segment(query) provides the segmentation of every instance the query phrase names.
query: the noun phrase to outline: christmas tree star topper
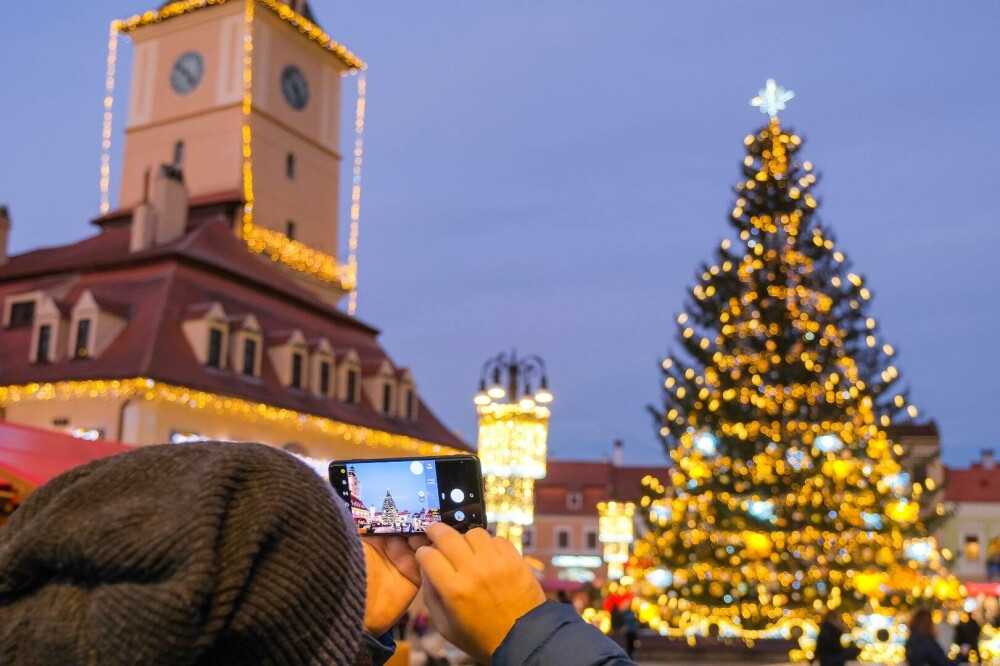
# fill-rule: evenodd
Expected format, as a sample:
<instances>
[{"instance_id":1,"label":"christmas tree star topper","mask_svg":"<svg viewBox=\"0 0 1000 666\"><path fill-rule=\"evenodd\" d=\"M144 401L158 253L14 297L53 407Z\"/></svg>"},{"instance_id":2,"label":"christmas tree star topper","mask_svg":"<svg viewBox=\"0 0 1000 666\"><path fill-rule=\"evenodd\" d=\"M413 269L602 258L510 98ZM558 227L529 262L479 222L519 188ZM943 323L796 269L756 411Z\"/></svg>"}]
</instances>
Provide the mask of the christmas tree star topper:
<instances>
[{"instance_id":1,"label":"christmas tree star topper","mask_svg":"<svg viewBox=\"0 0 1000 666\"><path fill-rule=\"evenodd\" d=\"M774 79L768 79L763 89L759 90L758 95L750 100L751 105L760 109L761 113L766 113L773 119L777 118L779 112L786 109L786 103L794 97L795 93L777 85Z\"/></svg>"}]
</instances>

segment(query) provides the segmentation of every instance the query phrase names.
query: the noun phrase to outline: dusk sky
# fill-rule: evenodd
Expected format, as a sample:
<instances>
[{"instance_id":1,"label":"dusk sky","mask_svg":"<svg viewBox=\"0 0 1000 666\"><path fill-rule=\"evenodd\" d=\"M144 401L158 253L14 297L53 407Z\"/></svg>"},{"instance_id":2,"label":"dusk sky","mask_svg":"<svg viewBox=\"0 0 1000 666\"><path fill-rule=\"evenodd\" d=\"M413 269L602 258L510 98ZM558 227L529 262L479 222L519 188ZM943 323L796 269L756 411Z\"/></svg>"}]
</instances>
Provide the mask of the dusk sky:
<instances>
[{"instance_id":1,"label":"dusk sky","mask_svg":"<svg viewBox=\"0 0 1000 666\"><path fill-rule=\"evenodd\" d=\"M806 139L800 155L817 165L820 215L875 294L871 308L923 418L938 421L946 463L967 464L984 447L997 447L1000 305L998 178L1000 155L1000 3L907 1L819 3L783 2L560 1L475 3L344 2L313 0L314 13L325 29L369 63L361 230L359 316L384 331L381 340L396 364L412 368L422 397L445 422L474 444L477 420L472 400L484 360L511 347L546 359L554 395L549 452L562 460L610 455L612 439L625 440L627 463L653 463L664 460L646 405L660 400L659 362L673 345L676 317L700 264L731 231L727 223L744 150L742 138L767 120L747 103L770 76L797 93L781 120ZM0 17L0 201L11 208L13 253L78 239L96 232L101 121L108 22L159 5L153 0L110 0L29 6L7 3ZM113 164L120 167L131 45L122 43L116 103Z\"/></svg>"}]
</instances>

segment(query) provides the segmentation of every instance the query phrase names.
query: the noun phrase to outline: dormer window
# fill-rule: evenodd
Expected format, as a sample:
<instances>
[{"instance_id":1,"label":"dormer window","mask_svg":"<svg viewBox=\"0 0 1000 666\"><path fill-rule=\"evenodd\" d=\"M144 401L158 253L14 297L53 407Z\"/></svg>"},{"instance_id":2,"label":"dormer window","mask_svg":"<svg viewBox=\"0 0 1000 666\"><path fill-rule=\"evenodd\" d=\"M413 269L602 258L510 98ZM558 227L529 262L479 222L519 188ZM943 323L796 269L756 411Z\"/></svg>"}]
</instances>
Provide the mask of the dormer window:
<instances>
[{"instance_id":1,"label":"dormer window","mask_svg":"<svg viewBox=\"0 0 1000 666\"><path fill-rule=\"evenodd\" d=\"M219 302L210 302L189 306L185 312L182 327L188 342L199 363L211 368L222 369L228 367L238 367L238 364L226 362L230 336L226 313Z\"/></svg>"},{"instance_id":2,"label":"dormer window","mask_svg":"<svg viewBox=\"0 0 1000 666\"><path fill-rule=\"evenodd\" d=\"M261 329L254 315L230 316L227 321L230 323L228 348L229 367L245 377L259 377L261 373L261 366L262 344Z\"/></svg>"},{"instance_id":3,"label":"dormer window","mask_svg":"<svg viewBox=\"0 0 1000 666\"><path fill-rule=\"evenodd\" d=\"M358 404L361 399L361 368L360 359L356 351L350 350L336 352L336 377L335 381L337 398L347 403Z\"/></svg>"},{"instance_id":4,"label":"dormer window","mask_svg":"<svg viewBox=\"0 0 1000 666\"><path fill-rule=\"evenodd\" d=\"M80 359L100 356L114 341L127 325L130 310L129 306L113 303L95 294L86 288L77 299L72 308L67 353L71 358Z\"/></svg>"},{"instance_id":5,"label":"dormer window","mask_svg":"<svg viewBox=\"0 0 1000 666\"><path fill-rule=\"evenodd\" d=\"M415 414L415 394L413 388L407 388L405 392L405 407L404 405L406 419L411 421L414 420Z\"/></svg>"},{"instance_id":6,"label":"dormer window","mask_svg":"<svg viewBox=\"0 0 1000 666\"><path fill-rule=\"evenodd\" d=\"M247 337L243 342L243 347L241 371L243 375L252 376L257 376L257 366L256 362L257 356L257 339Z\"/></svg>"},{"instance_id":7,"label":"dormer window","mask_svg":"<svg viewBox=\"0 0 1000 666\"><path fill-rule=\"evenodd\" d=\"M81 319L77 321L74 349L74 358L85 358L89 356L89 346L91 323L91 319Z\"/></svg>"},{"instance_id":8,"label":"dormer window","mask_svg":"<svg viewBox=\"0 0 1000 666\"><path fill-rule=\"evenodd\" d=\"M212 326L209 330L208 353L206 363L207 366L220 369L222 360L223 332L221 329Z\"/></svg>"},{"instance_id":9,"label":"dormer window","mask_svg":"<svg viewBox=\"0 0 1000 666\"><path fill-rule=\"evenodd\" d=\"M327 359L319 362L319 375L318 373L319 383L318 388L320 395L327 396L330 392L331 364Z\"/></svg>"},{"instance_id":10,"label":"dormer window","mask_svg":"<svg viewBox=\"0 0 1000 666\"><path fill-rule=\"evenodd\" d=\"M392 385L388 383L383 384L382 397L382 410L383 414L391 414L392 410Z\"/></svg>"},{"instance_id":11,"label":"dormer window","mask_svg":"<svg viewBox=\"0 0 1000 666\"><path fill-rule=\"evenodd\" d=\"M344 401L351 403L358 403L358 372L356 368L351 368L346 371L345 394Z\"/></svg>"},{"instance_id":12,"label":"dormer window","mask_svg":"<svg viewBox=\"0 0 1000 666\"><path fill-rule=\"evenodd\" d=\"M9 312L8 327L13 328L30 325L34 320L35 300L16 302L11 304Z\"/></svg>"},{"instance_id":13,"label":"dormer window","mask_svg":"<svg viewBox=\"0 0 1000 666\"><path fill-rule=\"evenodd\" d=\"M291 372L290 387L301 390L302 386L303 355L298 352L293 352L291 356Z\"/></svg>"},{"instance_id":14,"label":"dormer window","mask_svg":"<svg viewBox=\"0 0 1000 666\"><path fill-rule=\"evenodd\" d=\"M49 323L39 326L37 336L36 358L38 362L48 362L50 358L50 352L52 331L52 327Z\"/></svg>"}]
</instances>

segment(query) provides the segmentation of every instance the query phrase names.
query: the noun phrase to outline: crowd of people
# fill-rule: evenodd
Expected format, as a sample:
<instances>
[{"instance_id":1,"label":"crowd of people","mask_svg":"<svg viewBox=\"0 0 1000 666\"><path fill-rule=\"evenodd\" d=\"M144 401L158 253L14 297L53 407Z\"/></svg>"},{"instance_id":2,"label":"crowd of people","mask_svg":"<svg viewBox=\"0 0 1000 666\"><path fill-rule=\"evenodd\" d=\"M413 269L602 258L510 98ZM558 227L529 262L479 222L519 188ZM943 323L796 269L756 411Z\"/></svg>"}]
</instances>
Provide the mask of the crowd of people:
<instances>
[{"instance_id":1,"label":"crowd of people","mask_svg":"<svg viewBox=\"0 0 1000 666\"><path fill-rule=\"evenodd\" d=\"M641 628L629 602L616 603L613 627L626 649L583 620L568 597L548 600L533 572L511 543L478 528L462 534L442 523L428 523L426 534L359 538L351 514L314 471L283 451L262 445L201 443L183 446L154 446L99 460L66 473L34 492L0 531L0 664L39 664L384 664L395 652L395 637L422 639L433 632L480 663L501 666L631 666ZM910 666L938 666L975 660L981 627L970 617L954 629L959 658L953 662L937 642L930 612L918 609L911 619L905 655ZM842 641L847 628L833 611L823 619L814 654L820 666L843 666L860 652ZM444 650L427 650L427 666L448 663ZM421 588L423 604L411 617L407 614Z\"/></svg>"}]
</instances>

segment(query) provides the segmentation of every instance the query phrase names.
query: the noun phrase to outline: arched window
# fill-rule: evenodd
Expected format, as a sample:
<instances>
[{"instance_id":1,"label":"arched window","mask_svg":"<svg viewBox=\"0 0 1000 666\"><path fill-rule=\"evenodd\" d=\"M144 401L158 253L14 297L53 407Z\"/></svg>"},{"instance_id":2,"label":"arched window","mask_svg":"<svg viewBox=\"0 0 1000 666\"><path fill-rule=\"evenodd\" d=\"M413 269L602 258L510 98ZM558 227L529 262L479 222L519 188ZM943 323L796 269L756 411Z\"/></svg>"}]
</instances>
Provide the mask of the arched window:
<instances>
[{"instance_id":1,"label":"arched window","mask_svg":"<svg viewBox=\"0 0 1000 666\"><path fill-rule=\"evenodd\" d=\"M179 168L183 166L185 151L185 145L183 141L179 140L174 144L173 159L173 167Z\"/></svg>"},{"instance_id":2,"label":"arched window","mask_svg":"<svg viewBox=\"0 0 1000 666\"><path fill-rule=\"evenodd\" d=\"M286 177L291 180L295 178L295 167L296 169L295 155L290 152L286 154L286 160L285 164L286 168Z\"/></svg>"}]
</instances>

